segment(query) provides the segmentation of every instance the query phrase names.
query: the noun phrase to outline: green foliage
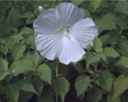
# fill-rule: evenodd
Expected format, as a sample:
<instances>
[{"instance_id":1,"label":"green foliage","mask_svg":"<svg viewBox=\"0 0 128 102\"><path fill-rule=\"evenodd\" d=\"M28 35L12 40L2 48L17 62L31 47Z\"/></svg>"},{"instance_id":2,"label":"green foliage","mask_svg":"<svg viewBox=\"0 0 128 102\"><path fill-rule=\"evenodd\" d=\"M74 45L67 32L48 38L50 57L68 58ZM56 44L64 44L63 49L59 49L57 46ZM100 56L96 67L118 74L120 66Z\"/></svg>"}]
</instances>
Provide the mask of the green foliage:
<instances>
[{"instance_id":1,"label":"green foliage","mask_svg":"<svg viewBox=\"0 0 128 102\"><path fill-rule=\"evenodd\" d=\"M96 23L97 21L97 25L99 29L99 30L103 31L101 30L109 30L114 29L116 25L115 24L114 20L115 18L113 14L110 13L106 14L102 17L97 19Z\"/></svg>"},{"instance_id":2,"label":"green foliage","mask_svg":"<svg viewBox=\"0 0 128 102\"><path fill-rule=\"evenodd\" d=\"M99 9L101 2L102 4L102 0L91 0L90 3L92 10L90 10L94 12L98 7Z\"/></svg>"},{"instance_id":3,"label":"green foliage","mask_svg":"<svg viewBox=\"0 0 128 102\"><path fill-rule=\"evenodd\" d=\"M98 38L97 38L94 43L94 50L97 52L102 52L103 50L102 45L103 47L101 40Z\"/></svg>"},{"instance_id":4,"label":"green foliage","mask_svg":"<svg viewBox=\"0 0 128 102\"><path fill-rule=\"evenodd\" d=\"M50 84L51 84L52 78L52 72L50 68L47 66L49 65L43 64L39 66L37 70L38 75L40 78L42 80L49 83Z\"/></svg>"},{"instance_id":5,"label":"green foliage","mask_svg":"<svg viewBox=\"0 0 128 102\"><path fill-rule=\"evenodd\" d=\"M102 72L97 81L97 85L99 86L106 91L110 92L112 90L113 78L113 77L112 73L106 70L107 71Z\"/></svg>"},{"instance_id":6,"label":"green foliage","mask_svg":"<svg viewBox=\"0 0 128 102\"><path fill-rule=\"evenodd\" d=\"M79 5L85 0L71 0L72 2L73 3L77 5Z\"/></svg>"},{"instance_id":7,"label":"green foliage","mask_svg":"<svg viewBox=\"0 0 128 102\"><path fill-rule=\"evenodd\" d=\"M6 93L8 97L8 101L11 102L18 102L20 94L20 91L30 92L34 93L38 94L37 93L32 84L29 80L20 80L16 82L9 85L8 84L6 91L7 89L7 93Z\"/></svg>"},{"instance_id":8,"label":"green foliage","mask_svg":"<svg viewBox=\"0 0 128 102\"><path fill-rule=\"evenodd\" d=\"M114 87L113 92L114 90L113 94L113 98L116 98L123 94L128 88L128 77L123 75L120 76L116 79L114 83Z\"/></svg>"},{"instance_id":9,"label":"green foliage","mask_svg":"<svg viewBox=\"0 0 128 102\"><path fill-rule=\"evenodd\" d=\"M116 11L120 13L126 14L127 16L128 12L128 1L127 0L123 0L123 2L119 0L118 1L118 2L115 8Z\"/></svg>"},{"instance_id":10,"label":"green foliage","mask_svg":"<svg viewBox=\"0 0 128 102\"><path fill-rule=\"evenodd\" d=\"M104 48L104 53L106 57L110 57L114 58L119 57L119 56L118 52L114 49L109 47L105 47L107 48Z\"/></svg>"},{"instance_id":11,"label":"green foliage","mask_svg":"<svg viewBox=\"0 0 128 102\"><path fill-rule=\"evenodd\" d=\"M4 59L0 59L0 80L2 80L7 76L8 72L8 62Z\"/></svg>"},{"instance_id":12,"label":"green foliage","mask_svg":"<svg viewBox=\"0 0 128 102\"><path fill-rule=\"evenodd\" d=\"M8 94L7 92L9 102L18 102L19 96L19 89L17 87L13 86L10 85L7 89L8 90Z\"/></svg>"},{"instance_id":13,"label":"green foliage","mask_svg":"<svg viewBox=\"0 0 128 102\"><path fill-rule=\"evenodd\" d=\"M117 61L116 65L123 67L128 68L128 57L123 56Z\"/></svg>"},{"instance_id":14,"label":"green foliage","mask_svg":"<svg viewBox=\"0 0 128 102\"><path fill-rule=\"evenodd\" d=\"M64 98L67 93L68 93L69 89L69 84L68 80L67 80L64 78L58 78L54 80L53 85L55 91L57 95L59 95L61 98L62 102L64 102Z\"/></svg>"},{"instance_id":15,"label":"green foliage","mask_svg":"<svg viewBox=\"0 0 128 102\"><path fill-rule=\"evenodd\" d=\"M86 60L86 63L88 67L90 64L94 64L100 62L103 56L103 54L99 53L87 53L86 58L87 59L89 60Z\"/></svg>"},{"instance_id":16,"label":"green foliage","mask_svg":"<svg viewBox=\"0 0 128 102\"><path fill-rule=\"evenodd\" d=\"M34 65L32 61L33 60L29 58L25 58L25 57L21 59L16 61L13 63L12 64L10 70L12 74L13 72L13 75L17 75L23 73L30 72L28 71L33 71L34 69Z\"/></svg>"},{"instance_id":17,"label":"green foliage","mask_svg":"<svg viewBox=\"0 0 128 102\"><path fill-rule=\"evenodd\" d=\"M87 76L82 75L78 77L75 82L75 88L77 92L77 96L84 96L84 95L88 88L90 84L90 78Z\"/></svg>"},{"instance_id":18,"label":"green foliage","mask_svg":"<svg viewBox=\"0 0 128 102\"><path fill-rule=\"evenodd\" d=\"M27 92L31 92L37 94L37 93L32 83L33 82L31 82L27 80L21 80L18 84L18 85L20 88L20 90Z\"/></svg>"}]
</instances>

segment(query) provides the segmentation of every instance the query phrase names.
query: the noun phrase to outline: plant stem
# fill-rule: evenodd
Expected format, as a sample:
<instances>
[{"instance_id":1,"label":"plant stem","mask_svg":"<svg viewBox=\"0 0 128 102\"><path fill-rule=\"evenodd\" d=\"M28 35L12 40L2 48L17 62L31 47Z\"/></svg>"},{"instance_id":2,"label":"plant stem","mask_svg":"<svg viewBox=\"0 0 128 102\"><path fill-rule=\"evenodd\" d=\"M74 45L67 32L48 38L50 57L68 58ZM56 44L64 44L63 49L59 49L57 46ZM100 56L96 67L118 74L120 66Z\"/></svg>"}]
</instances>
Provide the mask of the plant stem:
<instances>
[{"instance_id":1,"label":"plant stem","mask_svg":"<svg viewBox=\"0 0 128 102\"><path fill-rule=\"evenodd\" d=\"M58 66L59 64L57 60L56 64L55 73L56 79L58 76L58 69L59 67ZM58 102L58 95L56 93L56 102Z\"/></svg>"},{"instance_id":2,"label":"plant stem","mask_svg":"<svg viewBox=\"0 0 128 102\"><path fill-rule=\"evenodd\" d=\"M56 66L55 73L56 79L58 76L58 62L56 62Z\"/></svg>"}]
</instances>

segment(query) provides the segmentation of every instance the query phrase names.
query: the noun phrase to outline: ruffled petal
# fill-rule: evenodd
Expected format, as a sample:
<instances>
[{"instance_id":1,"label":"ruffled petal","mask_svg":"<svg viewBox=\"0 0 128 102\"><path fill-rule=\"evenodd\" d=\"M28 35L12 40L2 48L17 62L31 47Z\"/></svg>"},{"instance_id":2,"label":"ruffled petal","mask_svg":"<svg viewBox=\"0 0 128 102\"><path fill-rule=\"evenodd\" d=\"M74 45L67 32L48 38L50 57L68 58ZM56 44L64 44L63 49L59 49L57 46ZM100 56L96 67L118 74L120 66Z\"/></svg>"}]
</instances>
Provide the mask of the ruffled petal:
<instances>
[{"instance_id":1,"label":"ruffled petal","mask_svg":"<svg viewBox=\"0 0 128 102\"><path fill-rule=\"evenodd\" d=\"M71 3L63 3L59 4L56 8L57 11L61 20L62 24L70 26L74 24L76 22L81 19L85 16L84 14L84 10L80 8L79 8Z\"/></svg>"},{"instance_id":2,"label":"ruffled petal","mask_svg":"<svg viewBox=\"0 0 128 102\"><path fill-rule=\"evenodd\" d=\"M62 38L62 42L60 54L58 55L59 59L60 62L66 64L68 64L72 62L76 62L80 60L85 53L85 52L76 40L71 36L65 36Z\"/></svg>"},{"instance_id":3,"label":"ruffled petal","mask_svg":"<svg viewBox=\"0 0 128 102\"><path fill-rule=\"evenodd\" d=\"M48 9L50 10L46 10L41 13L36 19L33 24L34 29L37 34L55 34L57 30L60 25L60 20L59 22L60 18L59 20L57 16L58 15L55 9Z\"/></svg>"},{"instance_id":4,"label":"ruffled petal","mask_svg":"<svg viewBox=\"0 0 128 102\"><path fill-rule=\"evenodd\" d=\"M84 19L83 19L79 21L75 24L74 25L71 29L70 32L71 30L71 35L74 36L83 48L87 48L88 45L95 39L98 34L98 32L96 26L96 25L91 18L86 18Z\"/></svg>"},{"instance_id":5,"label":"ruffled petal","mask_svg":"<svg viewBox=\"0 0 128 102\"><path fill-rule=\"evenodd\" d=\"M41 55L50 60L54 60L57 56L57 54L60 48L60 37L62 36L57 35L59 36L51 35L46 35L38 34L36 38L36 45L37 49L40 53Z\"/></svg>"}]
</instances>

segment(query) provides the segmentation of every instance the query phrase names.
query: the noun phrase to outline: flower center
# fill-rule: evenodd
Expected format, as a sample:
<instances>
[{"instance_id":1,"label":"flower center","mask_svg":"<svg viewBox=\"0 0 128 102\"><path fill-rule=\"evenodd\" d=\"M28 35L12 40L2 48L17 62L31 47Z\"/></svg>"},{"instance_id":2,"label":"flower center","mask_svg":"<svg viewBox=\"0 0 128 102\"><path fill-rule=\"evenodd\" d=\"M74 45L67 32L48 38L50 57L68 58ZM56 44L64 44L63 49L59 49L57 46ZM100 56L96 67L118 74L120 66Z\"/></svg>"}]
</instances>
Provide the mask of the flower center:
<instances>
[{"instance_id":1,"label":"flower center","mask_svg":"<svg viewBox=\"0 0 128 102\"><path fill-rule=\"evenodd\" d=\"M68 26L60 26L58 30L56 31L61 32L64 34L64 36L68 36L69 32L70 31Z\"/></svg>"},{"instance_id":2,"label":"flower center","mask_svg":"<svg viewBox=\"0 0 128 102\"><path fill-rule=\"evenodd\" d=\"M65 26L60 26L57 31L60 32L69 32L69 27Z\"/></svg>"}]
</instances>

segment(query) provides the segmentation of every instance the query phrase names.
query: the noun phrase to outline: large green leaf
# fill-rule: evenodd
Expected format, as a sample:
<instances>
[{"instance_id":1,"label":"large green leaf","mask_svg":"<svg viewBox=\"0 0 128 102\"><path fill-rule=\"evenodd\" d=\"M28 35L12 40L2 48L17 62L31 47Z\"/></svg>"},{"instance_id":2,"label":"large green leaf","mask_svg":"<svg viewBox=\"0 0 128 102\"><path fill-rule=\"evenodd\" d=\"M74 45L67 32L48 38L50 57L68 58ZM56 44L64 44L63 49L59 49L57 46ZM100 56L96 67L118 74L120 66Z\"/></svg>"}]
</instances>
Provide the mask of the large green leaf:
<instances>
[{"instance_id":1,"label":"large green leaf","mask_svg":"<svg viewBox=\"0 0 128 102\"><path fill-rule=\"evenodd\" d=\"M98 27L100 31L105 30L111 30L115 28L115 24L114 20L115 18L113 14L105 14L107 15L103 15L103 17L98 18L96 21Z\"/></svg>"},{"instance_id":2,"label":"large green leaf","mask_svg":"<svg viewBox=\"0 0 128 102\"><path fill-rule=\"evenodd\" d=\"M104 47L104 53L106 57L110 57L114 58L119 57L119 54L114 48L110 47L106 47L105 49Z\"/></svg>"},{"instance_id":3,"label":"large green leaf","mask_svg":"<svg viewBox=\"0 0 128 102\"><path fill-rule=\"evenodd\" d=\"M9 49L13 51L14 49L15 51L15 46L20 44L20 43L23 39L22 35L17 34L15 35L4 38L6 39L3 40L7 42L5 43L8 48Z\"/></svg>"},{"instance_id":4,"label":"large green leaf","mask_svg":"<svg viewBox=\"0 0 128 102\"><path fill-rule=\"evenodd\" d=\"M1 31L0 36L12 35L12 33L9 33L12 31L18 26L20 25L19 18L19 14L18 10L14 7L12 7L8 9L5 7L3 8L5 13L4 12L2 16L1 14L0 23L0 33ZM3 4L2 2L1 4ZM9 9L9 13L8 11ZM5 8L7 9L4 9Z\"/></svg>"},{"instance_id":5,"label":"large green leaf","mask_svg":"<svg viewBox=\"0 0 128 102\"><path fill-rule=\"evenodd\" d=\"M35 67L34 69L34 65L32 59L25 57L23 58L18 60L12 63L10 70L13 75L15 75L22 74L27 72L34 71Z\"/></svg>"},{"instance_id":6,"label":"large green leaf","mask_svg":"<svg viewBox=\"0 0 128 102\"><path fill-rule=\"evenodd\" d=\"M106 59L104 54L102 53L87 53L86 58L85 56L86 60L87 67L91 64L95 64L101 61L101 60L105 60Z\"/></svg>"},{"instance_id":7,"label":"large green leaf","mask_svg":"<svg viewBox=\"0 0 128 102\"><path fill-rule=\"evenodd\" d=\"M21 91L22 90L26 92L36 93L37 95L37 93L31 81L27 80L23 80L19 81L18 85Z\"/></svg>"},{"instance_id":8,"label":"large green leaf","mask_svg":"<svg viewBox=\"0 0 128 102\"><path fill-rule=\"evenodd\" d=\"M3 80L8 74L8 62L5 60L1 58L0 59L0 80Z\"/></svg>"},{"instance_id":9,"label":"large green leaf","mask_svg":"<svg viewBox=\"0 0 128 102\"><path fill-rule=\"evenodd\" d=\"M109 92L111 91L113 82L113 77L112 73L107 70L103 72L102 72L97 81L97 85L98 85L105 90Z\"/></svg>"},{"instance_id":10,"label":"large green leaf","mask_svg":"<svg viewBox=\"0 0 128 102\"><path fill-rule=\"evenodd\" d=\"M73 3L77 5L81 4L84 0L71 0L72 2Z\"/></svg>"},{"instance_id":11,"label":"large green leaf","mask_svg":"<svg viewBox=\"0 0 128 102\"><path fill-rule=\"evenodd\" d=\"M114 93L113 91L113 98L116 98L122 95L128 88L128 76L122 75L121 75L115 80L113 88Z\"/></svg>"},{"instance_id":12,"label":"large green leaf","mask_svg":"<svg viewBox=\"0 0 128 102\"><path fill-rule=\"evenodd\" d=\"M95 11L98 7L99 8L102 2L102 0L91 0L90 3L92 9L91 10L91 11Z\"/></svg>"},{"instance_id":13,"label":"large green leaf","mask_svg":"<svg viewBox=\"0 0 128 102\"><path fill-rule=\"evenodd\" d=\"M22 36L23 34L25 44L31 46L33 49L35 45L34 33L33 29L32 29L28 27L24 27L24 29L23 27L20 33Z\"/></svg>"},{"instance_id":14,"label":"large green leaf","mask_svg":"<svg viewBox=\"0 0 128 102\"><path fill-rule=\"evenodd\" d=\"M55 89L56 94L60 96L62 101L64 102L65 95L68 93L69 89L69 84L68 80L67 80L64 78L56 78L58 79L54 80L53 85L54 91Z\"/></svg>"},{"instance_id":15,"label":"large green leaf","mask_svg":"<svg viewBox=\"0 0 128 102\"><path fill-rule=\"evenodd\" d=\"M118 2L115 8L116 11L120 13L128 15L128 1L126 0L120 1L122 0L118 0Z\"/></svg>"},{"instance_id":16,"label":"large green leaf","mask_svg":"<svg viewBox=\"0 0 128 102\"><path fill-rule=\"evenodd\" d=\"M118 97L114 98L113 96L109 95L108 94L107 101L108 102L121 102L121 101L120 97Z\"/></svg>"},{"instance_id":17,"label":"large green leaf","mask_svg":"<svg viewBox=\"0 0 128 102\"><path fill-rule=\"evenodd\" d=\"M116 65L119 66L123 67L128 68L128 57L123 56L117 61Z\"/></svg>"},{"instance_id":18,"label":"large green leaf","mask_svg":"<svg viewBox=\"0 0 128 102\"><path fill-rule=\"evenodd\" d=\"M102 52L103 50L102 45L103 47L103 45L100 39L98 38L97 38L94 43L94 50L97 52Z\"/></svg>"},{"instance_id":19,"label":"large green leaf","mask_svg":"<svg viewBox=\"0 0 128 102\"><path fill-rule=\"evenodd\" d=\"M21 90L27 92L29 92L37 94L37 93L31 81L29 80L18 80L12 83L9 83L7 86L6 90L8 99L9 102L19 102L18 99L19 101L19 97Z\"/></svg>"},{"instance_id":20,"label":"large green leaf","mask_svg":"<svg viewBox=\"0 0 128 102\"><path fill-rule=\"evenodd\" d=\"M50 84L51 84L52 76L52 72L48 65L44 64L43 64L39 66L37 70L37 73L41 80L42 80L49 83Z\"/></svg>"},{"instance_id":21,"label":"large green leaf","mask_svg":"<svg viewBox=\"0 0 128 102\"><path fill-rule=\"evenodd\" d=\"M5 92L7 92L8 102L18 102L19 98L20 91L18 87L14 85L10 85L7 87L7 91Z\"/></svg>"},{"instance_id":22,"label":"large green leaf","mask_svg":"<svg viewBox=\"0 0 128 102\"><path fill-rule=\"evenodd\" d=\"M52 93L50 88L48 87L44 87L41 97L39 98L39 102L55 102L53 93Z\"/></svg>"},{"instance_id":23,"label":"large green leaf","mask_svg":"<svg viewBox=\"0 0 128 102\"><path fill-rule=\"evenodd\" d=\"M32 31L34 30L28 27L23 27L20 32L20 34L24 36L25 37L27 37L35 32Z\"/></svg>"},{"instance_id":24,"label":"large green leaf","mask_svg":"<svg viewBox=\"0 0 128 102\"><path fill-rule=\"evenodd\" d=\"M94 87L92 88L91 88L88 90L86 96L87 94L86 98L87 97L88 102L100 102L102 99L103 93L102 95L102 90L100 88ZM93 98L92 99L92 97L93 97Z\"/></svg>"},{"instance_id":25,"label":"large green leaf","mask_svg":"<svg viewBox=\"0 0 128 102\"><path fill-rule=\"evenodd\" d=\"M127 48L128 44L128 41L125 37L124 39L120 39L122 40L118 43L118 49L117 49L122 56L127 56L128 58L128 46Z\"/></svg>"},{"instance_id":26,"label":"large green leaf","mask_svg":"<svg viewBox=\"0 0 128 102\"><path fill-rule=\"evenodd\" d=\"M79 76L76 80L75 83L75 87L77 94L77 96L83 96L87 90L90 84L90 78L87 76L81 75L83 76Z\"/></svg>"},{"instance_id":27,"label":"large green leaf","mask_svg":"<svg viewBox=\"0 0 128 102\"><path fill-rule=\"evenodd\" d=\"M34 68L37 68L40 63L41 63L42 59L40 55L36 52L32 53L28 53L26 56L26 58L32 61Z\"/></svg>"},{"instance_id":28,"label":"large green leaf","mask_svg":"<svg viewBox=\"0 0 128 102\"><path fill-rule=\"evenodd\" d=\"M26 46L24 45L16 45L13 50L14 59L16 60L24 56L23 55L23 54L26 48Z\"/></svg>"}]
</instances>

